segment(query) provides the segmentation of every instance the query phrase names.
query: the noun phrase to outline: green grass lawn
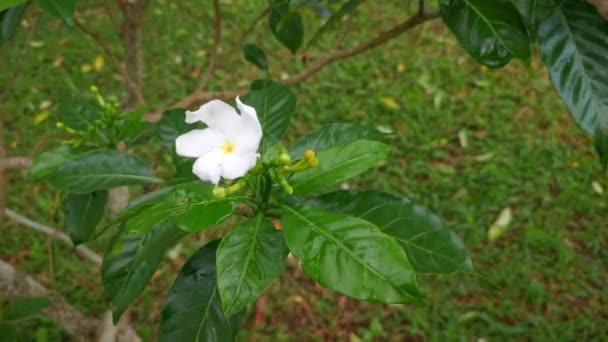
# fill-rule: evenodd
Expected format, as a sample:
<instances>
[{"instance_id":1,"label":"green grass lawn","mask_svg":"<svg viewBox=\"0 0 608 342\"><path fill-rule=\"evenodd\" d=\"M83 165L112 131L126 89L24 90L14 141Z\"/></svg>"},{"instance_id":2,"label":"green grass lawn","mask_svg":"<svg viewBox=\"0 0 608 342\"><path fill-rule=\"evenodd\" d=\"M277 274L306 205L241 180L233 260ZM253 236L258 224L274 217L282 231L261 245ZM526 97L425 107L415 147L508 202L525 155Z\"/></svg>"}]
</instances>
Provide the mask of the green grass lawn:
<instances>
[{"instance_id":1,"label":"green grass lawn","mask_svg":"<svg viewBox=\"0 0 608 342\"><path fill-rule=\"evenodd\" d=\"M444 217L465 242L476 268L487 279L461 274L446 276L420 276L419 281L428 298L428 306L384 305L353 301L313 283L292 261L280 281L271 286L244 326L242 340L348 340L352 341L457 340L507 340L590 341L608 337L608 215L608 183L592 147L592 142L573 124L537 60L528 65L515 61L502 70L487 70L471 60L439 21L426 25L364 55L328 67L313 78L293 89L298 98L297 113L288 137L290 141L321 125L334 122L356 122L391 132L393 151L386 165L345 185L354 188L373 187L407 196ZM121 99L120 84L109 62L99 71L85 71L102 52L84 35L39 12L38 29L23 64L23 74L12 97L2 104L8 154L33 156L60 143L61 135L55 129L57 99L72 92L83 93L92 84L99 86L103 94ZM151 108L160 109L186 95L195 85L210 42L211 2L153 0L145 25L144 41L146 70L144 92ZM0 239L0 257L35 275L43 283L59 291L84 312L95 315L108 308L109 301L102 288L98 270L50 240L8 221ZM265 75L240 59L241 30L254 20L265 1L232 0L221 3L225 26L220 69L210 86L216 90L241 87ZM155 336L163 299L180 266L205 237L185 241L181 252L169 259L130 313L135 326L146 341ZM45 185L30 182L25 171L12 172L9 207L43 223L62 226L61 195ZM345 46L363 41L377 30L386 29L403 19L398 13L408 11L402 0L387 3L367 2L354 19ZM300 56L293 57L268 36L267 25L262 21L247 41L260 44L271 56L271 75L277 78L304 68ZM96 2L79 7L81 17L102 34L118 52L119 42ZM0 85L8 82L26 34L24 27L14 40L0 50ZM46 334L53 341L64 334L45 319L24 322L24 339ZM511 208L513 220L499 238L490 242L487 231L504 208ZM320 45L329 46L331 36Z\"/></svg>"}]
</instances>

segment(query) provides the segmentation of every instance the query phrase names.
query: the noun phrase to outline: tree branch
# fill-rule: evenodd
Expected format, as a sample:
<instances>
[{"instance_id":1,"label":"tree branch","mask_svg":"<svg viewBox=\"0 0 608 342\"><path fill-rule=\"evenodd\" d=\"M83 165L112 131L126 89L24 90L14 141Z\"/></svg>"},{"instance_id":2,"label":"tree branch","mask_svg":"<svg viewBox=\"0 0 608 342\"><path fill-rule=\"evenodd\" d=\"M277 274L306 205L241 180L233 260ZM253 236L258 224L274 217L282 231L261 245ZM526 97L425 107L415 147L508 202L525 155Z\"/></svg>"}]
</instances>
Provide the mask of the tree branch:
<instances>
[{"instance_id":1,"label":"tree branch","mask_svg":"<svg viewBox=\"0 0 608 342\"><path fill-rule=\"evenodd\" d=\"M69 237L56 229L34 221L13 211L7 207L4 211L6 216L18 223L39 232L47 235L63 243L73 249L74 245ZM89 260L98 265L101 265L103 260L101 256L83 245L79 245L73 250L80 256Z\"/></svg>"},{"instance_id":2,"label":"tree branch","mask_svg":"<svg viewBox=\"0 0 608 342\"><path fill-rule=\"evenodd\" d=\"M10 263L0 260L0 292L6 297L14 299L43 296L48 298L51 302L49 306L43 310L43 314L51 320L63 328L77 341L122 342L140 342L141 338L137 334L122 318L116 327L112 323L110 310L105 313L102 321L92 318L85 317L82 313L68 303L62 295L45 287L33 278L23 273L16 270Z\"/></svg>"},{"instance_id":3,"label":"tree branch","mask_svg":"<svg viewBox=\"0 0 608 342\"><path fill-rule=\"evenodd\" d=\"M440 17L438 13L427 14L425 13L418 13L418 14L397 25L391 29L381 33L374 38L353 48L347 49L334 49L319 61L308 68L287 79L281 82L288 86L296 85L311 77L330 64L334 62L356 56L381 45L426 22ZM240 88L242 89L216 92L208 92L201 89L198 89L172 105L170 108L188 108L195 104L216 99L227 100L243 94L247 92L247 88ZM160 120L162 113L156 113L146 115L145 121L154 122Z\"/></svg>"},{"instance_id":4,"label":"tree branch","mask_svg":"<svg viewBox=\"0 0 608 342\"><path fill-rule=\"evenodd\" d=\"M198 89L203 90L207 85L214 73L217 65L217 59L219 48L221 41L221 16L219 0L213 0L214 8L213 38L213 43L211 53L208 66L206 71L199 83Z\"/></svg>"},{"instance_id":5,"label":"tree branch","mask_svg":"<svg viewBox=\"0 0 608 342\"><path fill-rule=\"evenodd\" d=\"M428 21L437 18L439 14L423 14L416 15L405 21L397 25L391 29L380 34L374 38L351 49L335 50L331 52L318 62L307 69L302 71L295 75L283 81L283 84L290 86L295 85L309 78L317 73L325 67L333 62L353 57L384 44L415 27Z\"/></svg>"},{"instance_id":6,"label":"tree branch","mask_svg":"<svg viewBox=\"0 0 608 342\"><path fill-rule=\"evenodd\" d=\"M8 157L10 158L0 159L0 171L10 169L27 168L31 167L32 162L31 158L25 157ZM2 152L0 150L0 157ZM1 130L0 130L1 133L3 131Z\"/></svg>"}]
</instances>

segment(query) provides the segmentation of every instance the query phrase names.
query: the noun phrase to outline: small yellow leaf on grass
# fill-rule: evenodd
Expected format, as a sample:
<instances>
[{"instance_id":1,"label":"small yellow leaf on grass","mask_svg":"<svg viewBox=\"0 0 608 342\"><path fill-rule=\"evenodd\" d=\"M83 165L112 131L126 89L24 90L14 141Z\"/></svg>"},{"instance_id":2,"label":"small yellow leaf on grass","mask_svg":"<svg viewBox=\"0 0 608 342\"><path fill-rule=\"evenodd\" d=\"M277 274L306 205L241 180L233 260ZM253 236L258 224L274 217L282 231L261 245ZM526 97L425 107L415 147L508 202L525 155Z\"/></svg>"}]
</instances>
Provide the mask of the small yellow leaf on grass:
<instances>
[{"instance_id":1,"label":"small yellow leaf on grass","mask_svg":"<svg viewBox=\"0 0 608 342\"><path fill-rule=\"evenodd\" d=\"M401 73L405 71L405 65L400 63L400 64L397 65L397 72Z\"/></svg>"},{"instance_id":2,"label":"small yellow leaf on grass","mask_svg":"<svg viewBox=\"0 0 608 342\"><path fill-rule=\"evenodd\" d=\"M45 100L40 103L39 108L40 110L44 110L48 108L52 105L52 101L48 100Z\"/></svg>"},{"instance_id":3,"label":"small yellow leaf on grass","mask_svg":"<svg viewBox=\"0 0 608 342\"><path fill-rule=\"evenodd\" d=\"M103 56L99 55L95 57L93 64L95 71L99 71L104 68L105 62Z\"/></svg>"},{"instance_id":4,"label":"small yellow leaf on grass","mask_svg":"<svg viewBox=\"0 0 608 342\"><path fill-rule=\"evenodd\" d=\"M595 192L600 195L602 195L604 192L603 188L599 182L595 181L592 182L592 187Z\"/></svg>"},{"instance_id":5,"label":"small yellow leaf on grass","mask_svg":"<svg viewBox=\"0 0 608 342\"><path fill-rule=\"evenodd\" d=\"M85 64L81 65L80 71L83 73L88 73L92 71L92 66L89 64Z\"/></svg>"},{"instance_id":6,"label":"small yellow leaf on grass","mask_svg":"<svg viewBox=\"0 0 608 342\"><path fill-rule=\"evenodd\" d=\"M49 112L45 111L42 111L35 116L33 121L34 125L37 125L41 123L47 119L49 115Z\"/></svg>"},{"instance_id":7,"label":"small yellow leaf on grass","mask_svg":"<svg viewBox=\"0 0 608 342\"><path fill-rule=\"evenodd\" d=\"M395 98L386 96L380 98L380 102L381 102L383 106L389 109L394 110L399 109L399 107L400 107Z\"/></svg>"},{"instance_id":8,"label":"small yellow leaf on grass","mask_svg":"<svg viewBox=\"0 0 608 342\"><path fill-rule=\"evenodd\" d=\"M501 237L505 232L512 220L512 212L510 207L505 207L500 213L498 217L494 223L489 229L487 234L490 241L495 241Z\"/></svg>"}]
</instances>

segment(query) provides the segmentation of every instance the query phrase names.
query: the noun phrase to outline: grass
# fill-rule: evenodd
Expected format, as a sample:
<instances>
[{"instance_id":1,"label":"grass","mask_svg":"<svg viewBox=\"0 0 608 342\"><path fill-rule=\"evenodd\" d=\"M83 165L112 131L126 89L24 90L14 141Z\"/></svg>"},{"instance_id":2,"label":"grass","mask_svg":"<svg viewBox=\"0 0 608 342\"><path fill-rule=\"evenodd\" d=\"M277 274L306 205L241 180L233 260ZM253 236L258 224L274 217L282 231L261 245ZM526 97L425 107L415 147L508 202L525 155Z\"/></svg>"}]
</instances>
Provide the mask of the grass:
<instances>
[{"instance_id":1,"label":"grass","mask_svg":"<svg viewBox=\"0 0 608 342\"><path fill-rule=\"evenodd\" d=\"M330 66L309 81L293 89L298 98L297 113L288 137L289 141L322 124L345 121L357 122L392 132L393 154L384 166L347 184L355 189L372 187L405 195L442 216L465 241L477 269L487 280L459 274L447 276L421 276L419 280L428 297L428 307L392 306L353 301L313 283L292 261L282 279L269 288L255 315L250 316L241 335L243 340L413 340L601 340L608 335L607 206L608 194L593 190L592 182L608 187L590 140L571 121L537 59L528 65L515 61L502 70L492 71L475 64L462 50L440 22L430 23L362 56ZM23 75L2 111L8 135L4 137L10 155L35 155L58 144L62 136L52 129L57 119L53 110L58 99L96 83L105 94L121 98L120 85L108 64L99 72L81 72L82 64L91 64L101 52L82 34L45 15L39 15L38 32L23 63ZM144 93L154 109L178 99L193 88L211 38L208 28L212 10L196 1L157 1L153 2L144 31L146 72ZM35 275L40 281L62 293L83 312L97 315L109 306L96 269L45 237L27 231L9 221L1 233L0 257ZM224 66L210 86L214 89L235 88L265 75L240 60L240 33L244 23L251 22L261 7L259 2L233 1L222 5L225 27L221 59ZM177 258L169 259L130 313L132 320L145 341L155 336L160 307L177 270L201 239L188 240ZM12 172L9 207L39 221L61 226L61 196L44 184L31 183L24 171ZM399 20L394 14L404 10L400 0L381 5L368 2L354 19L346 45L362 42L371 30L386 29ZM303 68L300 58L291 56L269 37L265 25L261 23L247 42L257 42L271 55L271 74L276 78ZM95 2L78 8L84 19L110 42L112 49L118 50L119 43ZM1 52L0 84L6 84L26 33L24 29ZM45 319L24 322L24 340L34 340L37 334L46 334L50 340L62 339L63 333ZM491 243L486 233L503 208L512 208L513 220L500 238ZM50 108L40 109L45 101L52 101ZM320 44L328 46L331 36Z\"/></svg>"}]
</instances>

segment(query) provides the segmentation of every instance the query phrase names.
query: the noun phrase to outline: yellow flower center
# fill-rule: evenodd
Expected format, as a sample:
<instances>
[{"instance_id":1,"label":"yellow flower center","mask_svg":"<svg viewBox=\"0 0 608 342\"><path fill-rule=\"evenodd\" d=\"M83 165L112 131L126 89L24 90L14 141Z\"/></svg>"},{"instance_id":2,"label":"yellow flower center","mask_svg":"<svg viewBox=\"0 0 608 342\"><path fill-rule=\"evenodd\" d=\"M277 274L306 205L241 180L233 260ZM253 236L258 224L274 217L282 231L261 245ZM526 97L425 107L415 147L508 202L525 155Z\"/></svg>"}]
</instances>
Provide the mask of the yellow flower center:
<instances>
[{"instance_id":1,"label":"yellow flower center","mask_svg":"<svg viewBox=\"0 0 608 342\"><path fill-rule=\"evenodd\" d=\"M235 144L231 142L226 142L222 147L222 152L223 150L224 154L229 154L233 153L235 148Z\"/></svg>"}]
</instances>

